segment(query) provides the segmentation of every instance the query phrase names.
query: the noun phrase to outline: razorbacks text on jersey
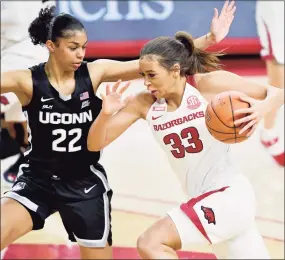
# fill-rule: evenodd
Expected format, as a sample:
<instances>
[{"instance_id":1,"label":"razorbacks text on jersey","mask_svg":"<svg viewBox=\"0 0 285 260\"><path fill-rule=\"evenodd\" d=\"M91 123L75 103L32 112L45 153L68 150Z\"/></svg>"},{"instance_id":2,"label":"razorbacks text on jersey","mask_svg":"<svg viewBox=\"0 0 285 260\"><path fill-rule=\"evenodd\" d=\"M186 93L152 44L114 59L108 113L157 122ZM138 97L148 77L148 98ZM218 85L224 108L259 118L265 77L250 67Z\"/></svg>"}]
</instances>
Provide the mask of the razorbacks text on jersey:
<instances>
[{"instance_id":1,"label":"razorbacks text on jersey","mask_svg":"<svg viewBox=\"0 0 285 260\"><path fill-rule=\"evenodd\" d=\"M30 149L26 151L25 155L29 163L23 165L22 170L30 170L33 172L69 178L78 177L82 177L90 171L86 171L92 165L95 167L101 167L98 163L100 156L100 152L90 152L87 148L87 138L89 129L92 123L98 115L102 106L102 101L95 95L87 67L87 63L83 63L75 73L75 79L76 83L74 92L68 96L62 96L50 83L44 70L45 62L31 68L33 84L33 95L30 103L25 107L28 126Z\"/></svg>"},{"instance_id":2,"label":"razorbacks text on jersey","mask_svg":"<svg viewBox=\"0 0 285 260\"><path fill-rule=\"evenodd\" d=\"M156 140L167 155L168 159L173 170L178 176L183 188L189 195L194 196L214 187L224 181L228 181L236 170L231 165L228 155L229 149L229 145L225 144L214 139L208 131L205 122L205 111L208 103L203 97L198 90L187 83L185 89L181 104L174 112L167 112L167 102L163 99L156 100L149 110L146 120L150 126Z\"/></svg>"}]
</instances>

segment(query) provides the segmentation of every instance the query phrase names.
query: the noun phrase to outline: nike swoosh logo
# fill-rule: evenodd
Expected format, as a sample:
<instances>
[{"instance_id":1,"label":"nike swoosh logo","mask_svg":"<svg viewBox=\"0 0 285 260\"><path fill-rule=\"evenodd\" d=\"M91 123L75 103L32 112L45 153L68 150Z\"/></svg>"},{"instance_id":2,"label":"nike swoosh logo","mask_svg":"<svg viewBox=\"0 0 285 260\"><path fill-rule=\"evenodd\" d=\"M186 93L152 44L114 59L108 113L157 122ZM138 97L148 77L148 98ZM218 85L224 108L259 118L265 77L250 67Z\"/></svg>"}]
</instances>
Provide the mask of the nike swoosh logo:
<instances>
[{"instance_id":1,"label":"nike swoosh logo","mask_svg":"<svg viewBox=\"0 0 285 260\"><path fill-rule=\"evenodd\" d=\"M84 191L85 193L89 193L97 184L94 185L88 189L85 188Z\"/></svg>"},{"instance_id":2,"label":"nike swoosh logo","mask_svg":"<svg viewBox=\"0 0 285 260\"><path fill-rule=\"evenodd\" d=\"M156 117L152 116L152 120L155 120L161 117L161 116Z\"/></svg>"},{"instance_id":3,"label":"nike swoosh logo","mask_svg":"<svg viewBox=\"0 0 285 260\"><path fill-rule=\"evenodd\" d=\"M55 98L50 98L44 99L44 97L42 97L41 100L41 102L45 102L53 99Z\"/></svg>"}]
</instances>

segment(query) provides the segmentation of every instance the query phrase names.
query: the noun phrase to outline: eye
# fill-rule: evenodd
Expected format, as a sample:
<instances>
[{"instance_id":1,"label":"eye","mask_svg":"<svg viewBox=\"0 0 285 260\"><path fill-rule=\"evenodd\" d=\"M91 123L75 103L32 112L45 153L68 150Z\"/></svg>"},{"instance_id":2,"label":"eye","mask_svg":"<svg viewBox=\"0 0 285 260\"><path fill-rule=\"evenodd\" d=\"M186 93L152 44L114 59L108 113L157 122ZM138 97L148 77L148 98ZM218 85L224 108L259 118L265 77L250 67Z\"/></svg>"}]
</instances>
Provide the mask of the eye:
<instances>
[{"instance_id":1,"label":"eye","mask_svg":"<svg viewBox=\"0 0 285 260\"><path fill-rule=\"evenodd\" d=\"M154 78L155 76L155 74L150 74L148 75L150 78Z\"/></svg>"},{"instance_id":2,"label":"eye","mask_svg":"<svg viewBox=\"0 0 285 260\"><path fill-rule=\"evenodd\" d=\"M69 47L69 49L73 51L77 49L77 47Z\"/></svg>"},{"instance_id":3,"label":"eye","mask_svg":"<svg viewBox=\"0 0 285 260\"><path fill-rule=\"evenodd\" d=\"M139 72L139 73L143 78L145 75L143 72Z\"/></svg>"}]
</instances>

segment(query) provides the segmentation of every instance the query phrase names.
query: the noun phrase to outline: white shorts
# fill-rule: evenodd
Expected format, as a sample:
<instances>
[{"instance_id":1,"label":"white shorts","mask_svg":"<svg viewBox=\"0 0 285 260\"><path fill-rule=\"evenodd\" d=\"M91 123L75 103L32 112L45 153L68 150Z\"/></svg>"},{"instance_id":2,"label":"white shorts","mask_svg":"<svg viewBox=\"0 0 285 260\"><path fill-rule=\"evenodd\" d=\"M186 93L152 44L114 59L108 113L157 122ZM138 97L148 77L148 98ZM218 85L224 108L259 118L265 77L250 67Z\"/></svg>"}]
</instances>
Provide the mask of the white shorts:
<instances>
[{"instance_id":1,"label":"white shorts","mask_svg":"<svg viewBox=\"0 0 285 260\"><path fill-rule=\"evenodd\" d=\"M284 64L284 1L257 1L256 8L256 16L257 30L262 48L261 53L262 58L266 60L271 60L275 59L279 64Z\"/></svg>"},{"instance_id":2,"label":"white shorts","mask_svg":"<svg viewBox=\"0 0 285 260\"><path fill-rule=\"evenodd\" d=\"M268 254L262 238L256 229L254 221L255 215L255 198L253 190L249 182L243 175L237 176L234 184L217 190L209 191L184 203L178 208L173 209L167 213L174 223L181 239L182 247L191 243L216 244L226 242L229 244L229 255L237 257L261 257L266 260ZM237 244L237 246L232 245Z\"/></svg>"}]
</instances>

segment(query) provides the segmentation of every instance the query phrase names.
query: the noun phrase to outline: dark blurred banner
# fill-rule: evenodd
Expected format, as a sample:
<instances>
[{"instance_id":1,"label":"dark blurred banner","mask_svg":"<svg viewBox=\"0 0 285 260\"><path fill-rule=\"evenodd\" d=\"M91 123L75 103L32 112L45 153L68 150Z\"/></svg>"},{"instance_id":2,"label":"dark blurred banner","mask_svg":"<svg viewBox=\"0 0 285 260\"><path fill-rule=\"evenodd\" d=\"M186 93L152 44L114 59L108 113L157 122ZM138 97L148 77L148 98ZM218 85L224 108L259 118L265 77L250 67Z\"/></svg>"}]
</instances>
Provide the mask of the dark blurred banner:
<instances>
[{"instance_id":1,"label":"dark blurred banner","mask_svg":"<svg viewBox=\"0 0 285 260\"><path fill-rule=\"evenodd\" d=\"M83 22L88 34L89 42L86 57L127 57L139 55L139 51L143 44L154 37L163 36L174 36L176 31L183 30L191 33L195 38L206 34L209 30L213 14L214 7L221 9L225 1L178 1L174 0L148 1L131 0L127 1L118 0L96 1L88 1L84 0L78 1L73 0L65 1L57 1L57 12L63 12L68 13L76 17ZM236 1L237 11L228 38L216 46L211 50L227 48L226 53L247 54L254 54L259 52L260 46L257 38L255 18L255 7L256 1Z\"/></svg>"}]
</instances>

